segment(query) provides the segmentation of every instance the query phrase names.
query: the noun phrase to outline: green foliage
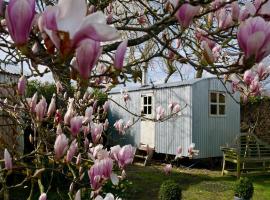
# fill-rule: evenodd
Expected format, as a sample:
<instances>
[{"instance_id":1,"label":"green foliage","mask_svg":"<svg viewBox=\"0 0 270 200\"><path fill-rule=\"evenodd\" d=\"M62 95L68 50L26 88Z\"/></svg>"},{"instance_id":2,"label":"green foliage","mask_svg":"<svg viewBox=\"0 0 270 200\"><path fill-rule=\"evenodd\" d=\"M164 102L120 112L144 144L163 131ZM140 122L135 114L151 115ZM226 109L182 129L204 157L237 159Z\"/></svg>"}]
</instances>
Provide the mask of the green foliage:
<instances>
[{"instance_id":1,"label":"green foliage","mask_svg":"<svg viewBox=\"0 0 270 200\"><path fill-rule=\"evenodd\" d=\"M181 198L181 189L178 184L171 180L166 180L168 181L163 182L160 188L159 193L159 199L162 200L180 200Z\"/></svg>"},{"instance_id":2,"label":"green foliage","mask_svg":"<svg viewBox=\"0 0 270 200\"><path fill-rule=\"evenodd\" d=\"M253 184L249 179L245 177L246 178L241 178L236 182L235 189L235 196L240 197L238 198L249 199L253 196L254 189Z\"/></svg>"},{"instance_id":3,"label":"green foliage","mask_svg":"<svg viewBox=\"0 0 270 200\"><path fill-rule=\"evenodd\" d=\"M124 180L120 180L118 185L113 185L111 181L109 181L102 187L103 192L102 196L104 196L108 193L111 193L116 197L124 199L127 199L127 195L128 195L127 191L132 187L132 182L126 179L122 179Z\"/></svg>"},{"instance_id":4,"label":"green foliage","mask_svg":"<svg viewBox=\"0 0 270 200\"><path fill-rule=\"evenodd\" d=\"M104 104L108 97L106 93L102 92L101 90L95 89L93 92L93 94L96 100L97 99L98 100L98 104L99 106Z\"/></svg>"},{"instance_id":5,"label":"green foliage","mask_svg":"<svg viewBox=\"0 0 270 200\"><path fill-rule=\"evenodd\" d=\"M42 83L36 80L32 80L34 81L28 81L26 93L27 98L28 97L32 97L36 91L38 94L44 96L47 102L50 102L51 98L53 95L53 93L56 93L56 87L54 83L47 83L49 82Z\"/></svg>"}]
</instances>

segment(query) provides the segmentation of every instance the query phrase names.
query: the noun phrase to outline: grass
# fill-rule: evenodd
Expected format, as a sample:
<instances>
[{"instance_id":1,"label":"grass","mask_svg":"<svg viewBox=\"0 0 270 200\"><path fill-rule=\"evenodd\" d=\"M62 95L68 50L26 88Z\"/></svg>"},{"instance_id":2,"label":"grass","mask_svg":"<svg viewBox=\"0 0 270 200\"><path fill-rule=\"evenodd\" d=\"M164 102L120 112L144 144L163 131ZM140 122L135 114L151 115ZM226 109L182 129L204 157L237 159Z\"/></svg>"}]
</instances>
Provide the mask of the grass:
<instances>
[{"instance_id":1,"label":"grass","mask_svg":"<svg viewBox=\"0 0 270 200\"><path fill-rule=\"evenodd\" d=\"M158 199L158 194L159 188L163 181L168 179L172 179L179 183L182 188L182 195L184 200L232 200L234 195L233 190L236 177L230 176L221 176L219 171L213 171L202 169L193 169L173 168L171 175L165 175L163 172L163 166L159 164L153 164L150 166L144 167L139 164L135 164L127 170L128 179L132 182L132 186L128 190L128 200L153 200ZM266 173L263 175L247 175L253 182L255 190L253 196L253 200L270 200L270 173Z\"/></svg>"}]
</instances>

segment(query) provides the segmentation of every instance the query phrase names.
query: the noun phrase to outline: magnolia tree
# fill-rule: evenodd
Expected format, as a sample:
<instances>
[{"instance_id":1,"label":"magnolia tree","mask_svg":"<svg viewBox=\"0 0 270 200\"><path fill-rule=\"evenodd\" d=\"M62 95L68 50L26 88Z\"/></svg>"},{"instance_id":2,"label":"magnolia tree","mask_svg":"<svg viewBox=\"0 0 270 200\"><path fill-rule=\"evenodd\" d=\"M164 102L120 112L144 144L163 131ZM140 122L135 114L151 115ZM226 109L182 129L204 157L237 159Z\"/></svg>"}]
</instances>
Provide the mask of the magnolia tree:
<instances>
[{"instance_id":1,"label":"magnolia tree","mask_svg":"<svg viewBox=\"0 0 270 200\"><path fill-rule=\"evenodd\" d=\"M29 139L33 146L33 150L23 155L12 147L4 145L4 158L1 162L0 174L1 188L0 196L7 200L16 189L26 188L28 199L35 198L37 189L40 200L49 199L51 192L57 191L61 184L70 185L64 192L72 199L114 199L121 195L112 194L115 189L126 177L125 167L133 161L135 150L131 145L107 147L105 137L109 124L106 118L109 105L108 101L101 103L96 96L89 93L89 88L98 89L106 93L114 86L132 81L136 82L142 80L142 71L152 67L157 67L156 62L166 59L167 79L177 71L181 74L181 69L176 66L184 64L197 71L196 77L201 77L204 71L216 75L225 82L230 80L232 84L232 92L240 91L244 97L262 95L264 82L269 74L269 68L262 62L270 53L270 0L243 1L207 0L203 1L165 0L140 0L136 1L88 0L11 0L7 2L0 0L1 25L0 29L1 71L5 70L5 65L12 65L21 69L21 77L18 82L17 95L11 99L0 101L1 108L15 118L21 130L29 126L33 132ZM50 72L55 80L56 91L49 103L41 94L36 93L29 99L25 94L28 78L43 76ZM172 113L165 113L165 109L160 106L156 108L156 117L152 120L142 115L137 117L160 122L172 117L183 109L175 101L168 105ZM113 125L121 135L126 131L134 122L124 122L120 119ZM125 101L131 100L125 91L122 96ZM168 165L164 171L168 174L172 167ZM60 181L54 186L55 177L60 177ZM70 90L72 81L76 90ZM189 151L193 153L194 144L192 144ZM19 176L15 181L9 177ZM31 73L23 74L26 69ZM182 154L179 149L177 154Z\"/></svg>"}]
</instances>

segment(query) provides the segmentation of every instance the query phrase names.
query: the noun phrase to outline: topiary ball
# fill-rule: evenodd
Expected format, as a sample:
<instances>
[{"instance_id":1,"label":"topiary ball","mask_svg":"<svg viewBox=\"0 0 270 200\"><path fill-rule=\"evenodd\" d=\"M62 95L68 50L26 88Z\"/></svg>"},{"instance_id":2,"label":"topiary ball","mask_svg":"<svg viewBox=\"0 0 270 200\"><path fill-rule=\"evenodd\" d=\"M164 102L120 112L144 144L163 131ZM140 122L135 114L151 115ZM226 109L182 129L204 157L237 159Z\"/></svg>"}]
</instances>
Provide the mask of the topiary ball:
<instances>
[{"instance_id":1,"label":"topiary ball","mask_svg":"<svg viewBox=\"0 0 270 200\"><path fill-rule=\"evenodd\" d=\"M249 179L245 177L246 178L241 178L236 182L235 187L235 196L245 199L250 199L253 195L254 189L253 184Z\"/></svg>"},{"instance_id":2,"label":"topiary ball","mask_svg":"<svg viewBox=\"0 0 270 200\"><path fill-rule=\"evenodd\" d=\"M159 192L159 200L181 200L181 189L178 184L171 180L166 180L168 181L164 181L161 186Z\"/></svg>"}]
</instances>

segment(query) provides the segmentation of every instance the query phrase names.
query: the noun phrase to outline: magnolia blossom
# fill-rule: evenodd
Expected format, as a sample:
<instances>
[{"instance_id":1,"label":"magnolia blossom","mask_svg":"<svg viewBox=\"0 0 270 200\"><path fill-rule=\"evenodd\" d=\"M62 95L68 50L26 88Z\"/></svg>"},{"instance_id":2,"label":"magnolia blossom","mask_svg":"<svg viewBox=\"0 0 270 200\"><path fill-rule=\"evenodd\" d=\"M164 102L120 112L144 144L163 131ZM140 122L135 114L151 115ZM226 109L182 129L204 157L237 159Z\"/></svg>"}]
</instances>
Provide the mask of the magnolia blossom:
<instances>
[{"instance_id":1,"label":"magnolia blossom","mask_svg":"<svg viewBox=\"0 0 270 200\"><path fill-rule=\"evenodd\" d=\"M249 86L250 92L251 94L255 96L259 96L261 93L262 88L260 83L257 77L255 78L254 78Z\"/></svg>"},{"instance_id":2,"label":"magnolia blossom","mask_svg":"<svg viewBox=\"0 0 270 200\"><path fill-rule=\"evenodd\" d=\"M166 164L164 168L164 171L166 175L170 174L172 170L172 165L170 164Z\"/></svg>"},{"instance_id":3,"label":"magnolia blossom","mask_svg":"<svg viewBox=\"0 0 270 200\"><path fill-rule=\"evenodd\" d=\"M47 200L47 196L46 193L42 193L39 198L39 200Z\"/></svg>"},{"instance_id":4,"label":"magnolia blossom","mask_svg":"<svg viewBox=\"0 0 270 200\"><path fill-rule=\"evenodd\" d=\"M198 14L199 14L200 6L193 6L188 3L184 3L178 10L175 15L178 21L181 25L182 27L186 28L191 24L194 17Z\"/></svg>"},{"instance_id":5,"label":"magnolia blossom","mask_svg":"<svg viewBox=\"0 0 270 200\"><path fill-rule=\"evenodd\" d=\"M100 122L100 124L92 123L91 126L91 134L93 143L97 143L101 137L102 135L103 130L103 126Z\"/></svg>"},{"instance_id":6,"label":"magnolia blossom","mask_svg":"<svg viewBox=\"0 0 270 200\"><path fill-rule=\"evenodd\" d=\"M106 24L106 16L100 11L98 11L86 16L87 10L87 3L83 0L59 0L57 5L53 6L47 6L44 12L39 21L39 25L40 29L46 32L56 47L59 48L60 46L60 39L55 33L59 31L68 34L68 37L71 42L71 46L75 46L83 40L87 38L97 41L110 41L119 37L115 28ZM68 40L64 42L69 42Z\"/></svg>"},{"instance_id":7,"label":"magnolia blossom","mask_svg":"<svg viewBox=\"0 0 270 200\"><path fill-rule=\"evenodd\" d=\"M109 101L106 101L103 106L103 110L104 112L108 112L109 106Z\"/></svg>"},{"instance_id":8,"label":"magnolia blossom","mask_svg":"<svg viewBox=\"0 0 270 200\"><path fill-rule=\"evenodd\" d=\"M245 71L243 78L244 82L248 85L250 85L253 80L254 80L255 76L255 74L250 70L246 70L248 71Z\"/></svg>"},{"instance_id":9,"label":"magnolia blossom","mask_svg":"<svg viewBox=\"0 0 270 200\"><path fill-rule=\"evenodd\" d=\"M79 43L77 48L76 49L76 61L75 68L79 73L82 78L87 79L88 79L91 72L93 68L97 62L101 54L102 50L101 45L100 47L100 42L92 40L93 39L84 39Z\"/></svg>"},{"instance_id":10,"label":"magnolia blossom","mask_svg":"<svg viewBox=\"0 0 270 200\"><path fill-rule=\"evenodd\" d=\"M269 17L270 13L269 14L270 6L270 1L266 0L255 0L255 2L254 2L256 10L257 10L258 14L262 15L267 16Z\"/></svg>"},{"instance_id":11,"label":"magnolia blossom","mask_svg":"<svg viewBox=\"0 0 270 200\"><path fill-rule=\"evenodd\" d=\"M109 122L107 118L103 124L103 128L105 132L107 130L109 126Z\"/></svg>"},{"instance_id":12,"label":"magnolia blossom","mask_svg":"<svg viewBox=\"0 0 270 200\"><path fill-rule=\"evenodd\" d=\"M36 116L36 117L38 121L42 121L46 113L47 107L47 103L45 98L43 96L42 98L36 106L35 108Z\"/></svg>"},{"instance_id":13,"label":"magnolia blossom","mask_svg":"<svg viewBox=\"0 0 270 200\"><path fill-rule=\"evenodd\" d=\"M27 41L32 27L32 23L35 15L35 0L10 0L6 9L6 14L5 16L8 29L10 35L14 42L18 45L24 45Z\"/></svg>"},{"instance_id":14,"label":"magnolia blossom","mask_svg":"<svg viewBox=\"0 0 270 200\"><path fill-rule=\"evenodd\" d=\"M240 13L240 8L238 2L234 1L236 2L232 2L231 5L232 9L231 10L232 19L235 21L238 21Z\"/></svg>"},{"instance_id":15,"label":"magnolia blossom","mask_svg":"<svg viewBox=\"0 0 270 200\"><path fill-rule=\"evenodd\" d=\"M119 167L123 169L127 164L131 164L133 161L136 149L130 145L126 145L121 148L118 144L117 146L111 147L111 151L110 154L112 158L118 162Z\"/></svg>"},{"instance_id":16,"label":"magnolia blossom","mask_svg":"<svg viewBox=\"0 0 270 200\"><path fill-rule=\"evenodd\" d=\"M243 21L250 17L250 16L254 16L256 12L256 9L253 3L249 1L246 1L244 9L243 8L240 12L239 19L241 21Z\"/></svg>"},{"instance_id":17,"label":"magnolia blossom","mask_svg":"<svg viewBox=\"0 0 270 200\"><path fill-rule=\"evenodd\" d=\"M4 151L4 157L5 167L7 170L11 170L12 168L12 159L10 155L10 154L6 148Z\"/></svg>"},{"instance_id":18,"label":"magnolia blossom","mask_svg":"<svg viewBox=\"0 0 270 200\"><path fill-rule=\"evenodd\" d=\"M56 98L55 93L51 99L51 101L48 108L47 115L49 117L55 112L56 108Z\"/></svg>"},{"instance_id":19,"label":"magnolia blossom","mask_svg":"<svg viewBox=\"0 0 270 200\"><path fill-rule=\"evenodd\" d=\"M160 120L164 118L165 116L165 110L162 106L158 106L156 109L156 120Z\"/></svg>"},{"instance_id":20,"label":"magnolia blossom","mask_svg":"<svg viewBox=\"0 0 270 200\"><path fill-rule=\"evenodd\" d=\"M74 116L75 112L73 106L74 108L74 98L70 98L69 101L69 103L67 111L64 117L64 123L66 124L70 124L70 121L73 116Z\"/></svg>"},{"instance_id":21,"label":"magnolia blossom","mask_svg":"<svg viewBox=\"0 0 270 200\"><path fill-rule=\"evenodd\" d=\"M123 134L125 132L124 127L124 123L123 119L119 119L121 120L116 121L114 125L115 129L121 134Z\"/></svg>"},{"instance_id":22,"label":"magnolia blossom","mask_svg":"<svg viewBox=\"0 0 270 200\"><path fill-rule=\"evenodd\" d=\"M64 89L60 81L57 81L56 84L56 88L57 94L60 94L63 90Z\"/></svg>"},{"instance_id":23,"label":"magnolia blossom","mask_svg":"<svg viewBox=\"0 0 270 200\"><path fill-rule=\"evenodd\" d=\"M76 137L78 133L79 133L82 126L82 121L83 117L81 116L75 116L77 117L73 117L70 121L70 129L73 136Z\"/></svg>"},{"instance_id":24,"label":"magnolia blossom","mask_svg":"<svg viewBox=\"0 0 270 200\"><path fill-rule=\"evenodd\" d=\"M268 68L262 63L260 63L256 68L256 72L259 78L259 80L263 80L267 77L268 77L270 70L269 72L269 68Z\"/></svg>"},{"instance_id":25,"label":"magnolia blossom","mask_svg":"<svg viewBox=\"0 0 270 200\"><path fill-rule=\"evenodd\" d=\"M245 55L245 59L254 58L255 62L259 62L268 55L270 54L270 23L265 21L263 18L259 17L253 17L255 18L250 18L241 23L239 27L237 37L239 45L239 46L243 51Z\"/></svg>"},{"instance_id":26,"label":"magnolia blossom","mask_svg":"<svg viewBox=\"0 0 270 200\"><path fill-rule=\"evenodd\" d=\"M223 9L218 10L216 17L217 17L218 23L218 27L221 29L225 29L232 25L233 23L231 14L228 11L227 13L225 8L221 8Z\"/></svg>"},{"instance_id":27,"label":"magnolia blossom","mask_svg":"<svg viewBox=\"0 0 270 200\"><path fill-rule=\"evenodd\" d=\"M58 135L62 134L63 133L60 122L57 126L56 133Z\"/></svg>"},{"instance_id":28,"label":"magnolia blossom","mask_svg":"<svg viewBox=\"0 0 270 200\"><path fill-rule=\"evenodd\" d=\"M91 106L89 107L85 110L85 116L83 122L84 124L87 123L91 122L92 120L93 109Z\"/></svg>"},{"instance_id":29,"label":"magnolia blossom","mask_svg":"<svg viewBox=\"0 0 270 200\"><path fill-rule=\"evenodd\" d=\"M61 134L57 136L54 146L55 155L56 159L60 159L65 153L68 147L68 140L66 136L64 135L66 134Z\"/></svg>"},{"instance_id":30,"label":"magnolia blossom","mask_svg":"<svg viewBox=\"0 0 270 200\"><path fill-rule=\"evenodd\" d=\"M21 76L18 82L18 94L20 95L24 95L26 87L27 81L24 75L22 76Z\"/></svg>"},{"instance_id":31,"label":"magnolia blossom","mask_svg":"<svg viewBox=\"0 0 270 200\"><path fill-rule=\"evenodd\" d=\"M114 67L119 70L121 70L123 67L124 57L127 49L128 41L129 40L125 40L121 43L120 43L117 49L115 54Z\"/></svg>"},{"instance_id":32,"label":"magnolia blossom","mask_svg":"<svg viewBox=\"0 0 270 200\"><path fill-rule=\"evenodd\" d=\"M107 158L105 159L96 161L94 165L93 164L88 172L88 174L90 181L91 187L95 190L99 189L101 187L103 179L108 179L110 176L112 172L113 165L113 161L109 158Z\"/></svg>"},{"instance_id":33,"label":"magnolia blossom","mask_svg":"<svg viewBox=\"0 0 270 200\"><path fill-rule=\"evenodd\" d=\"M38 96L37 92L36 92L31 99L30 103L29 107L30 105L31 112L35 112L35 110L37 102Z\"/></svg>"},{"instance_id":34,"label":"magnolia blossom","mask_svg":"<svg viewBox=\"0 0 270 200\"><path fill-rule=\"evenodd\" d=\"M67 162L71 162L72 158L74 157L77 152L78 148L78 144L76 139L74 140L73 140L70 146L68 151L67 152L66 160Z\"/></svg>"}]
</instances>

